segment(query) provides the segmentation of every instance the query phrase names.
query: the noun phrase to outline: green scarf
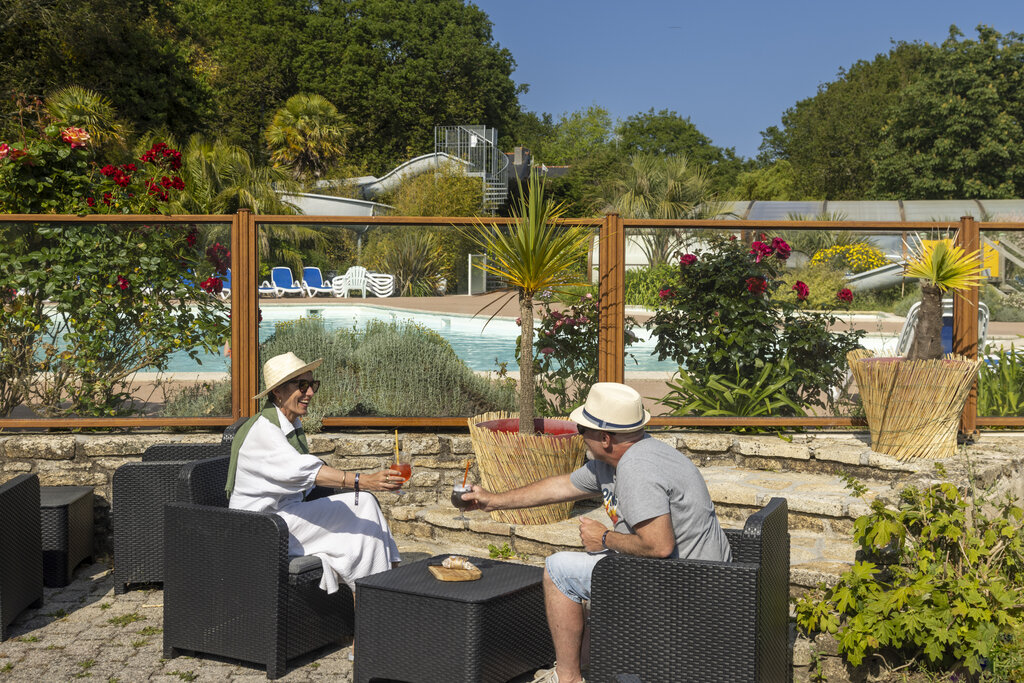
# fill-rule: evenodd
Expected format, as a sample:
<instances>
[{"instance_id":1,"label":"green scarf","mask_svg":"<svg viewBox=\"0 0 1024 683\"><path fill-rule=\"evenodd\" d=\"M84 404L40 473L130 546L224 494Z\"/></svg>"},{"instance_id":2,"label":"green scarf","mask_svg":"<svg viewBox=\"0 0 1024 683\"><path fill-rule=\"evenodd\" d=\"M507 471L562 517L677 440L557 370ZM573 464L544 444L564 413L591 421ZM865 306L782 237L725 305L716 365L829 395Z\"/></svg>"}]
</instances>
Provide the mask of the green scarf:
<instances>
[{"instance_id":1,"label":"green scarf","mask_svg":"<svg viewBox=\"0 0 1024 683\"><path fill-rule=\"evenodd\" d=\"M267 418L275 427L281 428L277 407L268 397L261 412L251 418L241 426L233 437L229 467L225 489L226 493L229 498L233 490L240 448L252 426L261 416ZM288 442L300 453L309 453L308 447L304 432L300 426L287 435Z\"/></svg>"}]
</instances>

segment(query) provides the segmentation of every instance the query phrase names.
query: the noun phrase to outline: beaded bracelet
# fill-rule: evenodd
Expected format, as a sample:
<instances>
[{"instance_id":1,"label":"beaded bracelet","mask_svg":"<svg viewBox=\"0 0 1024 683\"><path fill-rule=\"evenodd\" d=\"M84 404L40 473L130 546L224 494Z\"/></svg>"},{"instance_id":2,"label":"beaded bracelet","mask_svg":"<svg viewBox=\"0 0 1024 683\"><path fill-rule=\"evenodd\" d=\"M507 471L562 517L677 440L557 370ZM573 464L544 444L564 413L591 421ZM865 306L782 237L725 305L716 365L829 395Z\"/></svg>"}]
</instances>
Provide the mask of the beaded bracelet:
<instances>
[{"instance_id":1,"label":"beaded bracelet","mask_svg":"<svg viewBox=\"0 0 1024 683\"><path fill-rule=\"evenodd\" d=\"M606 549L609 549L606 543L606 539L611 530L609 529L604 532L602 536L602 547Z\"/></svg>"},{"instance_id":2,"label":"beaded bracelet","mask_svg":"<svg viewBox=\"0 0 1024 683\"><path fill-rule=\"evenodd\" d=\"M359 492L360 490L359 485L360 473L355 473L354 484L355 495L354 500L354 505L358 506Z\"/></svg>"}]
</instances>

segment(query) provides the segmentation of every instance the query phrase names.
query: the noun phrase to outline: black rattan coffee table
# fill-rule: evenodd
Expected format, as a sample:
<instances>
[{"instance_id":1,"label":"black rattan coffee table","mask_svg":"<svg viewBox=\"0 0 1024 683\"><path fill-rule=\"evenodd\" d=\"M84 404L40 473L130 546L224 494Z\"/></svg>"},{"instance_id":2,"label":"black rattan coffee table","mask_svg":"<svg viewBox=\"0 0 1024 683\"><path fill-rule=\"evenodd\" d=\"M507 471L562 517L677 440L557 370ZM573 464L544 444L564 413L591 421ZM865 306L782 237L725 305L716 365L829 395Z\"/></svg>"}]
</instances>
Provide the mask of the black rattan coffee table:
<instances>
[{"instance_id":1,"label":"black rattan coffee table","mask_svg":"<svg viewBox=\"0 0 1024 683\"><path fill-rule=\"evenodd\" d=\"M411 683L435 683L439 681L464 681L501 683L531 669L549 665L555 657L546 620L541 582L543 569L482 558L470 558L483 574L478 581L445 583L434 578L427 568L447 556L439 556L356 580L355 652L354 683L367 683L373 679L396 680Z\"/></svg>"},{"instance_id":2,"label":"black rattan coffee table","mask_svg":"<svg viewBox=\"0 0 1024 683\"><path fill-rule=\"evenodd\" d=\"M93 555L93 486L42 486L40 490L40 511L41 523L44 585L48 587L60 587L69 585L73 571L79 563Z\"/></svg>"}]
</instances>

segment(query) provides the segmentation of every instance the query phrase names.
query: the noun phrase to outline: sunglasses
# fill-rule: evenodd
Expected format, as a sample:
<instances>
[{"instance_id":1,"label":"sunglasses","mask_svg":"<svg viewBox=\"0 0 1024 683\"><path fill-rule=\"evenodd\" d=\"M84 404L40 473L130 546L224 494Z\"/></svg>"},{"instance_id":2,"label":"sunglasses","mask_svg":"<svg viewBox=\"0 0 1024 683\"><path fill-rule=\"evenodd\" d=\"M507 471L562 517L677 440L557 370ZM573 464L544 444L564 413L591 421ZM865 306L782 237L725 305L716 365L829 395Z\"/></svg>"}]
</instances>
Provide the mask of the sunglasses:
<instances>
[{"instance_id":1,"label":"sunglasses","mask_svg":"<svg viewBox=\"0 0 1024 683\"><path fill-rule=\"evenodd\" d=\"M307 380L303 379L301 380L291 380L288 384L293 384L298 388L301 393L305 393L311 387L315 394L319 389L321 384L321 380Z\"/></svg>"}]
</instances>

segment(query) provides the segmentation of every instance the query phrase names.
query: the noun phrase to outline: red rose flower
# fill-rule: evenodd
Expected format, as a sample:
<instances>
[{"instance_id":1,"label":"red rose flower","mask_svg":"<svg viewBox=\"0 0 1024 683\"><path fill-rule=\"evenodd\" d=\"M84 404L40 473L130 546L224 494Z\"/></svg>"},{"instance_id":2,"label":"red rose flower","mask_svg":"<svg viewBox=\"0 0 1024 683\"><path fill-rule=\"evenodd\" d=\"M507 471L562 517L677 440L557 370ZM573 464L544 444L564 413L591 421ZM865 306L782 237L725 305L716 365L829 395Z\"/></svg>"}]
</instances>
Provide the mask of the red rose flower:
<instances>
[{"instance_id":1,"label":"red rose flower","mask_svg":"<svg viewBox=\"0 0 1024 683\"><path fill-rule=\"evenodd\" d=\"M809 288L805 283L801 281L797 281L792 288L797 294L797 299L800 301L804 301L808 297L809 293Z\"/></svg>"},{"instance_id":2,"label":"red rose flower","mask_svg":"<svg viewBox=\"0 0 1024 683\"><path fill-rule=\"evenodd\" d=\"M75 127L70 127L63 130L61 134L62 140L70 145L72 149L79 147L84 147L86 143L90 139L90 135L83 129Z\"/></svg>"},{"instance_id":3,"label":"red rose flower","mask_svg":"<svg viewBox=\"0 0 1024 683\"><path fill-rule=\"evenodd\" d=\"M751 277L746 279L747 290L756 295L762 295L767 289L767 282L764 278L758 277Z\"/></svg>"},{"instance_id":4,"label":"red rose flower","mask_svg":"<svg viewBox=\"0 0 1024 683\"><path fill-rule=\"evenodd\" d=\"M772 239L771 246L779 260L787 260L791 253L791 247L781 238L776 237Z\"/></svg>"},{"instance_id":5,"label":"red rose flower","mask_svg":"<svg viewBox=\"0 0 1024 683\"><path fill-rule=\"evenodd\" d=\"M198 231L197 227L193 225L190 230L186 237L187 246L191 247L195 246L198 236Z\"/></svg>"},{"instance_id":6,"label":"red rose flower","mask_svg":"<svg viewBox=\"0 0 1024 683\"><path fill-rule=\"evenodd\" d=\"M761 259L772 254L772 248L771 246L760 241L756 241L752 243L752 247L749 253L756 256L755 261L759 263Z\"/></svg>"},{"instance_id":7,"label":"red rose flower","mask_svg":"<svg viewBox=\"0 0 1024 683\"><path fill-rule=\"evenodd\" d=\"M96 203L94 198L92 197L86 197L86 202L89 207L94 207Z\"/></svg>"},{"instance_id":8,"label":"red rose flower","mask_svg":"<svg viewBox=\"0 0 1024 683\"><path fill-rule=\"evenodd\" d=\"M111 176L115 174L116 170L114 166L108 164L101 168L100 173L105 176Z\"/></svg>"},{"instance_id":9,"label":"red rose flower","mask_svg":"<svg viewBox=\"0 0 1024 683\"><path fill-rule=\"evenodd\" d=\"M202 282L200 285L202 289L208 293L215 294L219 294L223 288L223 283L218 277L210 277Z\"/></svg>"},{"instance_id":10,"label":"red rose flower","mask_svg":"<svg viewBox=\"0 0 1024 683\"><path fill-rule=\"evenodd\" d=\"M122 187L126 187L130 184L131 180L130 176L124 174L120 174L114 177L114 181L117 185Z\"/></svg>"},{"instance_id":11,"label":"red rose flower","mask_svg":"<svg viewBox=\"0 0 1024 683\"><path fill-rule=\"evenodd\" d=\"M130 285L129 281L124 277L119 275L117 278L117 283L121 290L126 290Z\"/></svg>"},{"instance_id":12,"label":"red rose flower","mask_svg":"<svg viewBox=\"0 0 1024 683\"><path fill-rule=\"evenodd\" d=\"M696 262L697 256L693 254L687 254L681 255L680 260L680 264L683 266L689 266Z\"/></svg>"},{"instance_id":13,"label":"red rose flower","mask_svg":"<svg viewBox=\"0 0 1024 683\"><path fill-rule=\"evenodd\" d=\"M847 288L843 288L837 292L837 298L841 301L847 303L852 302L853 298L853 294L851 290Z\"/></svg>"},{"instance_id":14,"label":"red rose flower","mask_svg":"<svg viewBox=\"0 0 1024 683\"><path fill-rule=\"evenodd\" d=\"M554 351L554 349L550 347L545 347L541 349L540 348L540 353L546 355L551 355Z\"/></svg>"},{"instance_id":15,"label":"red rose flower","mask_svg":"<svg viewBox=\"0 0 1024 683\"><path fill-rule=\"evenodd\" d=\"M674 297L674 291L670 288L665 288L660 290L659 291L659 295L662 300L666 299Z\"/></svg>"}]
</instances>

